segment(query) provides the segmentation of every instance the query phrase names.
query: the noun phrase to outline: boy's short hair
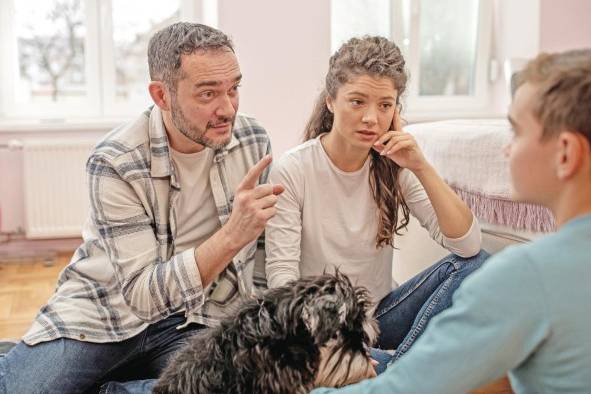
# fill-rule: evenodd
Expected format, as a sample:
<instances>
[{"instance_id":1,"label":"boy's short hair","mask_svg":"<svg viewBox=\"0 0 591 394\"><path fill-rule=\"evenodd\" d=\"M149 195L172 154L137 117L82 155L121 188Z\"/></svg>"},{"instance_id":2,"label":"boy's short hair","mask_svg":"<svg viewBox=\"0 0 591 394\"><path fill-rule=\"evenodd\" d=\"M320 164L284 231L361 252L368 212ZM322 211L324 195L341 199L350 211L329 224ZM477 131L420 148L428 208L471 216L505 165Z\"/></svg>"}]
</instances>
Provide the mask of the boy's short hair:
<instances>
[{"instance_id":1,"label":"boy's short hair","mask_svg":"<svg viewBox=\"0 0 591 394\"><path fill-rule=\"evenodd\" d=\"M517 78L517 86L530 82L538 88L536 100L534 107L534 114L543 126L543 138L551 136L562 130L567 130L583 134L591 144L591 48L550 54L544 53L539 55L528 63L524 70L520 72Z\"/></svg>"}]
</instances>

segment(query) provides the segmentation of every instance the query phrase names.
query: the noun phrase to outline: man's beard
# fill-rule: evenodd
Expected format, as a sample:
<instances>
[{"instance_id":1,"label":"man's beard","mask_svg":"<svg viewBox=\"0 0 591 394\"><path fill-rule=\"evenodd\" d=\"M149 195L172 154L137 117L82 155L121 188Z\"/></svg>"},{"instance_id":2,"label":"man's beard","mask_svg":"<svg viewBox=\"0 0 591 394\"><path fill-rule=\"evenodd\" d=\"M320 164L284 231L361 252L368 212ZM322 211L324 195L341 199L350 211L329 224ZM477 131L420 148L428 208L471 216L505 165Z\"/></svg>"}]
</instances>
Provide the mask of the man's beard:
<instances>
[{"instance_id":1,"label":"man's beard","mask_svg":"<svg viewBox=\"0 0 591 394\"><path fill-rule=\"evenodd\" d=\"M235 117L226 117L218 118L217 123L208 122L206 126L205 130L201 130L187 119L175 98L172 100L171 111L172 123L183 135L192 141L215 150L222 148L230 142L231 134L222 141L216 141L206 136L206 133L208 129L216 126L217 124L230 122L230 130L232 130L234 125Z\"/></svg>"}]
</instances>

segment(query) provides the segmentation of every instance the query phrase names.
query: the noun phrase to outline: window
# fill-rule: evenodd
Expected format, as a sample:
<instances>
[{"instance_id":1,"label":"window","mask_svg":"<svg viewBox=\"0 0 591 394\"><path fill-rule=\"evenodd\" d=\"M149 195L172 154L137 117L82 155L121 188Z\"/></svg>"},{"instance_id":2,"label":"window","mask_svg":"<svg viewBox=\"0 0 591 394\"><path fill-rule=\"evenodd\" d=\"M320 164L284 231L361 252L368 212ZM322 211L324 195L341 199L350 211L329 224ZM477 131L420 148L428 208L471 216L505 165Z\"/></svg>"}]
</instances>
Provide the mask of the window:
<instances>
[{"instance_id":1,"label":"window","mask_svg":"<svg viewBox=\"0 0 591 394\"><path fill-rule=\"evenodd\" d=\"M332 0L331 42L333 51L350 37L368 34L377 34L391 38L399 45L405 57L410 76L406 94L406 103L411 114L465 113L485 111L488 102L490 46L492 18L492 0Z\"/></svg>"},{"instance_id":2,"label":"window","mask_svg":"<svg viewBox=\"0 0 591 394\"><path fill-rule=\"evenodd\" d=\"M4 84L0 113L5 118L49 119L56 120L75 117L84 118L96 118L130 116L151 103L146 87L149 80L147 61L147 43L153 33L164 26L179 20L206 20L211 14L212 0L168 0L48 0L40 2L9 0L0 0L0 81ZM208 20L205 22L215 25L215 21Z\"/></svg>"}]
</instances>

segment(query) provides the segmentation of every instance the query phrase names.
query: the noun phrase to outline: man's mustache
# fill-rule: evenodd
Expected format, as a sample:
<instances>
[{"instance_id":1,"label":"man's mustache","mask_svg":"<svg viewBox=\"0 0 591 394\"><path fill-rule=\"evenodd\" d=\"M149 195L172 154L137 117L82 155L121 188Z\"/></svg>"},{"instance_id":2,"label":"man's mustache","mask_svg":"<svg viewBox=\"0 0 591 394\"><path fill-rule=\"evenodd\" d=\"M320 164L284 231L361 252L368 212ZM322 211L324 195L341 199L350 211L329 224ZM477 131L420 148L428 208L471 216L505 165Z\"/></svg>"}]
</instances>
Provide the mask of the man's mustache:
<instances>
[{"instance_id":1,"label":"man's mustache","mask_svg":"<svg viewBox=\"0 0 591 394\"><path fill-rule=\"evenodd\" d=\"M210 128L217 127L220 125L227 123L233 124L234 120L234 117L226 117L222 118L219 118L217 122L213 123L214 122L208 122L206 128Z\"/></svg>"}]
</instances>

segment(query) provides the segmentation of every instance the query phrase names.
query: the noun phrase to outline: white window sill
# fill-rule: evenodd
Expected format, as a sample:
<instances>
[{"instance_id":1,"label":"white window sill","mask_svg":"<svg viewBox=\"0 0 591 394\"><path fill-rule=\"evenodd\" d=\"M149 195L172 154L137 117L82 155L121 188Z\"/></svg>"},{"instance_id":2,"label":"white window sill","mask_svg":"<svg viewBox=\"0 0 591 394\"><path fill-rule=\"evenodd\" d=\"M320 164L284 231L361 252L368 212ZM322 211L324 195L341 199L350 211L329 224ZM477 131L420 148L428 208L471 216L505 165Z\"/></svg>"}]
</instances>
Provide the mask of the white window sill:
<instances>
[{"instance_id":1,"label":"white window sill","mask_svg":"<svg viewBox=\"0 0 591 394\"><path fill-rule=\"evenodd\" d=\"M476 112L444 111L438 112L416 112L410 111L405 114L403 110L402 117L408 124L417 123L431 122L443 120L460 119L477 119L506 118L506 113L486 112L488 111Z\"/></svg>"},{"instance_id":2,"label":"white window sill","mask_svg":"<svg viewBox=\"0 0 591 394\"><path fill-rule=\"evenodd\" d=\"M14 120L0 119L0 133L10 133L17 132L21 133L34 132L49 132L72 131L102 131L109 130L121 124L129 121L129 118L101 118L99 119L58 119L36 120Z\"/></svg>"}]
</instances>

